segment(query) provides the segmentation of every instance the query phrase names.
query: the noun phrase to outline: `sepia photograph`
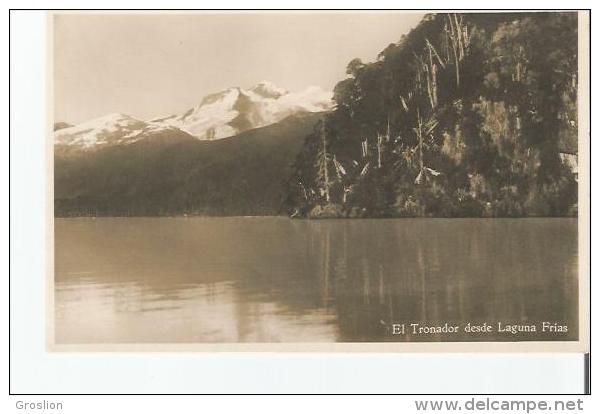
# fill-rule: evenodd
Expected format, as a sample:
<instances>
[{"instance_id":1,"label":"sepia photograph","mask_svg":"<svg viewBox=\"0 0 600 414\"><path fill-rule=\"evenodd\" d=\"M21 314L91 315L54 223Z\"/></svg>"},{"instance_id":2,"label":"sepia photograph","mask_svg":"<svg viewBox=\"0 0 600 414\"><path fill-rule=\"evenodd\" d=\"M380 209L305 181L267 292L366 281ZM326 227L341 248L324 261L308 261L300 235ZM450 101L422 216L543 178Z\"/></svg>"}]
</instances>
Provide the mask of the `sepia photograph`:
<instances>
[{"instance_id":1,"label":"sepia photograph","mask_svg":"<svg viewBox=\"0 0 600 414\"><path fill-rule=\"evenodd\" d=\"M51 231L47 316L50 350L227 350L355 351L452 350L456 344L475 352L514 346L534 351L587 350L589 334L589 13L573 11L255 11L49 12L48 178L50 185L48 224Z\"/></svg>"}]
</instances>

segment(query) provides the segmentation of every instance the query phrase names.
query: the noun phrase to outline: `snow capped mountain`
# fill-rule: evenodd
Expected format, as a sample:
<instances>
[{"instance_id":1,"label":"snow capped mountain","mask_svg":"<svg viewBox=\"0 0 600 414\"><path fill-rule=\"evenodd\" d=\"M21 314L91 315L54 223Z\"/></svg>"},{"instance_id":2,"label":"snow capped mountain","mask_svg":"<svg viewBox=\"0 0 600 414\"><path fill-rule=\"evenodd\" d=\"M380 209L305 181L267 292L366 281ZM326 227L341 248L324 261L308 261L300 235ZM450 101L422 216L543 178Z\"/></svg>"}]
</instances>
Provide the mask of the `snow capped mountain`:
<instances>
[{"instance_id":1,"label":"snow capped mountain","mask_svg":"<svg viewBox=\"0 0 600 414\"><path fill-rule=\"evenodd\" d=\"M267 81L263 81L248 90L250 91L263 97L263 98L267 98L276 99L284 95L290 93L286 90L278 87L272 83Z\"/></svg>"},{"instance_id":2,"label":"snow capped mountain","mask_svg":"<svg viewBox=\"0 0 600 414\"><path fill-rule=\"evenodd\" d=\"M98 146L130 143L149 135L169 130L174 128L164 125L142 121L123 114L114 113L73 126L57 130L54 134L56 145L66 145L79 147L84 149Z\"/></svg>"},{"instance_id":3,"label":"snow capped mountain","mask_svg":"<svg viewBox=\"0 0 600 414\"><path fill-rule=\"evenodd\" d=\"M276 86L269 82L262 82L248 89L233 87L204 97L199 105L192 108L182 114L144 121L119 113L111 114L76 125L54 131L55 144L87 149L109 145L128 144L155 134L171 134L181 136L192 136L201 140L219 139L235 135L247 130L274 124L291 115L304 112L322 112L333 108L332 94L317 87L311 87L299 92L290 92Z\"/></svg>"},{"instance_id":4,"label":"snow capped mountain","mask_svg":"<svg viewBox=\"0 0 600 414\"><path fill-rule=\"evenodd\" d=\"M174 126L200 139L217 139L235 135L246 130L269 125L278 122L291 115L302 112L319 112L333 109L332 94L317 87L312 87L300 92L289 92L268 82L262 82L248 89L236 87L206 96L199 105L190 109L181 115L176 115L152 121L158 124Z\"/></svg>"}]
</instances>

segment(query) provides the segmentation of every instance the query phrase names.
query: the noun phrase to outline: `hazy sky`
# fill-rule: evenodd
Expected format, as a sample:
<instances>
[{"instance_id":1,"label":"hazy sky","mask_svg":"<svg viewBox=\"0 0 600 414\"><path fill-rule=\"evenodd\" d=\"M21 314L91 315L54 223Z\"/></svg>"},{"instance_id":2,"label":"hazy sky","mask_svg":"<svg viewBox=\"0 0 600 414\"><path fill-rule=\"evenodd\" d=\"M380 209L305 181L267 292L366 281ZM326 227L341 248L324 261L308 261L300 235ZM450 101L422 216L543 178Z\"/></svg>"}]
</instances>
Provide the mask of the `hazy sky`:
<instances>
[{"instance_id":1,"label":"hazy sky","mask_svg":"<svg viewBox=\"0 0 600 414\"><path fill-rule=\"evenodd\" d=\"M294 92L315 84L328 90L345 77L346 64L356 56L366 61L374 61L379 52L389 44L396 41L418 23L423 14L411 13L260 13L240 14L95 15L67 14L55 16L54 35L54 72L55 120L75 123L114 112L122 112L144 120L180 112L200 103L203 96L232 86L249 87L264 79Z\"/></svg>"}]
</instances>

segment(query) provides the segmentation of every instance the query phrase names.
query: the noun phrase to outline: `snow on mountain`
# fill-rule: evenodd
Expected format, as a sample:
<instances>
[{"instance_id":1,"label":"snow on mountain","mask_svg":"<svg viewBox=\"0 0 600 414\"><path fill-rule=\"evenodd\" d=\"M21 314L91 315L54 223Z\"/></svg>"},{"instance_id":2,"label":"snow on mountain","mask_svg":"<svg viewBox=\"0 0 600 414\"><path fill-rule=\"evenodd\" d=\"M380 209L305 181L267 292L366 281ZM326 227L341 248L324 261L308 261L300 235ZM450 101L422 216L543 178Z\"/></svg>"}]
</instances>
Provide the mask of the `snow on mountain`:
<instances>
[{"instance_id":1,"label":"snow on mountain","mask_svg":"<svg viewBox=\"0 0 600 414\"><path fill-rule=\"evenodd\" d=\"M263 81L248 90L265 98L269 98L276 99L284 95L290 93L286 90L278 87L272 83L267 81Z\"/></svg>"},{"instance_id":2,"label":"snow on mountain","mask_svg":"<svg viewBox=\"0 0 600 414\"><path fill-rule=\"evenodd\" d=\"M304 112L319 112L333 109L332 94L317 87L311 87L299 92L290 92L276 86L269 82L261 82L248 89L233 87L204 97L199 105L190 109L182 114L169 116L149 121L144 121L119 113L111 114L76 125L56 130L54 134L56 144L88 149L98 146L128 144L157 133L170 132L180 135L190 135L202 140L218 139L236 135L244 131L276 123L293 114Z\"/></svg>"},{"instance_id":3,"label":"snow on mountain","mask_svg":"<svg viewBox=\"0 0 600 414\"><path fill-rule=\"evenodd\" d=\"M70 127L57 130L54 134L56 145L65 145L76 146L84 149L102 145L110 145L131 143L147 135L168 130L174 128L156 123L147 122L136 119L124 114L114 113L98 118Z\"/></svg>"},{"instance_id":4,"label":"snow on mountain","mask_svg":"<svg viewBox=\"0 0 600 414\"><path fill-rule=\"evenodd\" d=\"M246 130L269 125L278 122L291 115L302 112L319 112L333 109L332 94L317 87L311 87L299 92L290 92L267 82L262 82L248 89L236 87L206 96L199 105L190 109L181 115L175 115L153 121L158 124L174 126L198 138L207 140L223 138L235 135Z\"/></svg>"}]
</instances>

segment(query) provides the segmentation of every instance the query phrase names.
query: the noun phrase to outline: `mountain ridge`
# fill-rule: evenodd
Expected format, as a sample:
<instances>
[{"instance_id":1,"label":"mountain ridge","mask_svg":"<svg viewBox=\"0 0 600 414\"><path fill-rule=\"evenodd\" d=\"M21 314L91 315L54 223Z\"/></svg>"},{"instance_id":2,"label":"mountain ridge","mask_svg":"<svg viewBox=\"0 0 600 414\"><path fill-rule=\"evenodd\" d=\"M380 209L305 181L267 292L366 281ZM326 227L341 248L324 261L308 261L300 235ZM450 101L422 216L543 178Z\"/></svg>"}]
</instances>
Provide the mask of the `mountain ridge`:
<instances>
[{"instance_id":1,"label":"mountain ridge","mask_svg":"<svg viewBox=\"0 0 600 414\"><path fill-rule=\"evenodd\" d=\"M295 114L275 124L246 131L236 136L211 141L199 140L187 135L147 137L127 145L106 146L90 151L60 147L55 152L55 217L92 216L128 216L217 215L274 215L283 214L285 191L293 162L301 148L306 137L323 114L319 113Z\"/></svg>"},{"instance_id":2,"label":"mountain ridge","mask_svg":"<svg viewBox=\"0 0 600 414\"><path fill-rule=\"evenodd\" d=\"M213 140L234 136L251 129L267 126L281 121L290 115L325 111L333 109L332 94L317 87L309 87L299 92L290 92L269 82L263 81L247 89L232 87L203 97L200 104L180 114L174 114L146 121L138 119L126 114L118 113L109 114L71 126L65 123L60 123L62 127L55 130L55 145L70 145L85 149L111 145L130 144L151 135L169 132L180 134L187 134L199 140Z\"/></svg>"}]
</instances>

